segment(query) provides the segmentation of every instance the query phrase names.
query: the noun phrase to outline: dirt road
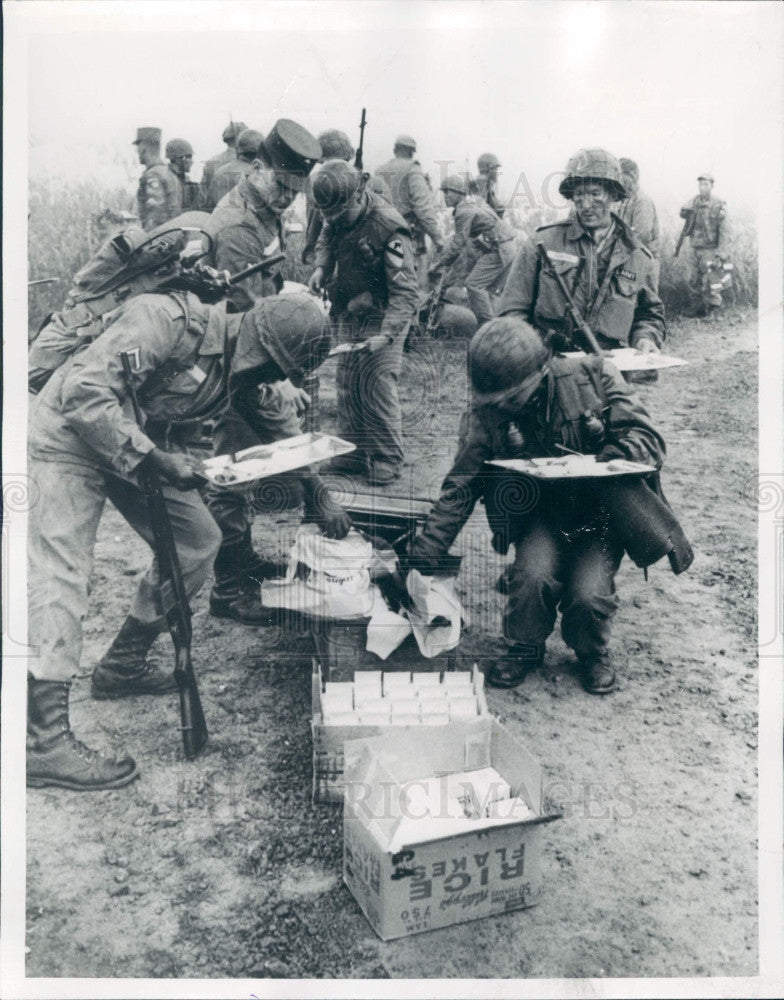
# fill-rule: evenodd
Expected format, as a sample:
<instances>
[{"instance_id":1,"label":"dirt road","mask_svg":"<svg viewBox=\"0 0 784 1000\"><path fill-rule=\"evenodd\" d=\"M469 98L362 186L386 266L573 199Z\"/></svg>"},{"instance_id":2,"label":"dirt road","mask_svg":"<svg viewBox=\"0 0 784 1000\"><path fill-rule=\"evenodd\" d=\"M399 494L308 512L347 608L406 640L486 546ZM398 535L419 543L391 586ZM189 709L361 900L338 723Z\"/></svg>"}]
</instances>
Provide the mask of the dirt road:
<instances>
[{"instance_id":1,"label":"dirt road","mask_svg":"<svg viewBox=\"0 0 784 1000\"><path fill-rule=\"evenodd\" d=\"M583 693L561 638L551 640L544 669L513 692L487 691L491 710L544 762L548 796L565 818L545 828L544 896L539 907L385 944L378 940L341 881L340 808L310 804L310 648L307 640L219 621L206 614L206 590L194 601L196 657L212 739L202 759L182 761L173 698L100 703L89 700L90 669L120 624L148 555L116 512L108 511L101 528L81 676L75 682L74 728L90 744L134 753L143 776L125 790L88 795L47 789L28 793L28 976L143 977L426 977L747 976L757 974L757 818L756 497L757 330L750 314L712 322L673 323L669 350L692 363L639 390L669 445L663 485L697 552L692 569L676 578L665 561L652 568L648 581L626 560L618 578L622 604L613 639L622 687L604 700ZM417 495L434 494L452 456L459 414L466 397L463 346L438 342L407 358L403 384L411 481ZM462 646L467 663L499 651L501 598L491 587L504 562L491 552L482 513L476 513L456 546L472 569L459 579L473 622ZM293 513L258 519L253 532L260 549L283 554L297 524ZM158 656L169 657L168 645L159 639Z\"/></svg>"}]
</instances>

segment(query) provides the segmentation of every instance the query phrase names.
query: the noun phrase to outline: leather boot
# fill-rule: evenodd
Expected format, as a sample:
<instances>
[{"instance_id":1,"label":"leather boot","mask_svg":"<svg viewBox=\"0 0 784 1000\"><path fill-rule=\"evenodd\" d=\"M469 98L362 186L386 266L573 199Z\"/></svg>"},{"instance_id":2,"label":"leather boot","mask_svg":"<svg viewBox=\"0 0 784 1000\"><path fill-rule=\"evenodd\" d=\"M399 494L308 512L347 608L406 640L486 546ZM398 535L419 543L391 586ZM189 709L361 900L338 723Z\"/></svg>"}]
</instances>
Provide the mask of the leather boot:
<instances>
[{"instance_id":1,"label":"leather boot","mask_svg":"<svg viewBox=\"0 0 784 1000\"><path fill-rule=\"evenodd\" d=\"M275 624L276 614L274 609L264 608L261 603L259 587L261 582L253 579L254 586L249 586L248 563L248 549L256 559L260 559L250 546L250 540L243 537L242 541L222 545L218 552L214 565L215 583L211 591L209 601L210 613L214 616L236 620L248 625L261 626L269 626Z\"/></svg>"},{"instance_id":2,"label":"leather boot","mask_svg":"<svg viewBox=\"0 0 784 1000\"><path fill-rule=\"evenodd\" d=\"M94 669L91 684L91 696L97 699L115 699L131 695L148 694L152 695L163 694L175 690L177 686L173 674L164 672L154 664L147 662L146 656L160 632L158 624L146 624L129 615L112 644Z\"/></svg>"},{"instance_id":3,"label":"leather boot","mask_svg":"<svg viewBox=\"0 0 784 1000\"><path fill-rule=\"evenodd\" d=\"M604 654L587 657L580 660L583 687L589 694L602 695L610 693L616 689L616 674L609 655Z\"/></svg>"},{"instance_id":4,"label":"leather boot","mask_svg":"<svg viewBox=\"0 0 784 1000\"><path fill-rule=\"evenodd\" d=\"M253 548L250 528L247 528L240 543L239 564L241 585L243 589L253 590L257 591L264 580L284 577L287 568L285 563L269 560L263 557Z\"/></svg>"},{"instance_id":5,"label":"leather boot","mask_svg":"<svg viewBox=\"0 0 784 1000\"><path fill-rule=\"evenodd\" d=\"M70 728L68 706L70 682L38 680L28 674L28 696L26 753L27 787L55 786L76 790L102 790L122 787L138 776L136 762L130 757L111 758L91 749L76 739Z\"/></svg>"}]
</instances>

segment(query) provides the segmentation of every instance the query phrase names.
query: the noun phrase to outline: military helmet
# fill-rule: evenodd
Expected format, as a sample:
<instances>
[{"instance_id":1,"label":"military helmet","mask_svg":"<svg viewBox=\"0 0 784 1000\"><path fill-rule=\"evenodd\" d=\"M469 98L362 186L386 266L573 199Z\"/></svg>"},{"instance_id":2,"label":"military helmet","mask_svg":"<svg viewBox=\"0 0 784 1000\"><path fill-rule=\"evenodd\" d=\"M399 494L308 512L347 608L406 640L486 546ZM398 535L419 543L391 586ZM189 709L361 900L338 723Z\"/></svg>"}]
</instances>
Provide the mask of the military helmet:
<instances>
[{"instance_id":1,"label":"military helmet","mask_svg":"<svg viewBox=\"0 0 784 1000\"><path fill-rule=\"evenodd\" d=\"M628 175L635 181L639 180L639 168L636 162L629 158L619 158L619 164L622 175Z\"/></svg>"},{"instance_id":2,"label":"military helmet","mask_svg":"<svg viewBox=\"0 0 784 1000\"><path fill-rule=\"evenodd\" d=\"M271 357L285 375L294 385L301 387L306 375L317 368L325 360L331 347L330 324L327 316L315 297L307 292L282 294L258 300L252 309L244 315L230 371L235 375L258 366L264 359L260 347Z\"/></svg>"},{"instance_id":3,"label":"military helmet","mask_svg":"<svg viewBox=\"0 0 784 1000\"><path fill-rule=\"evenodd\" d=\"M477 165L480 174L488 173L492 169L502 166L497 156L492 153L485 153L478 156Z\"/></svg>"},{"instance_id":4,"label":"military helmet","mask_svg":"<svg viewBox=\"0 0 784 1000\"><path fill-rule=\"evenodd\" d=\"M323 165L313 180L312 191L314 200L318 208L328 216L342 208L351 200L360 188L362 180L361 173L343 160L330 160Z\"/></svg>"},{"instance_id":5,"label":"military helmet","mask_svg":"<svg viewBox=\"0 0 784 1000\"><path fill-rule=\"evenodd\" d=\"M621 170L618 160L604 149L580 149L569 160L566 166L566 177L560 182L559 191L564 198L571 199L576 185L583 182L594 181L604 183L608 188L614 200L622 200L628 196L621 179Z\"/></svg>"},{"instance_id":6,"label":"military helmet","mask_svg":"<svg viewBox=\"0 0 784 1000\"><path fill-rule=\"evenodd\" d=\"M440 185L440 189L445 192L450 190L463 195L468 194L468 185L466 179L463 175L452 174L443 179Z\"/></svg>"},{"instance_id":7,"label":"military helmet","mask_svg":"<svg viewBox=\"0 0 784 1000\"><path fill-rule=\"evenodd\" d=\"M348 136L343 132L336 129L328 129L318 135L317 140L321 146L323 160L337 159L347 161L349 161L354 154L354 149Z\"/></svg>"},{"instance_id":8,"label":"military helmet","mask_svg":"<svg viewBox=\"0 0 784 1000\"><path fill-rule=\"evenodd\" d=\"M246 128L237 136L235 149L238 156L252 154L255 158L264 139L264 135L260 132L254 129Z\"/></svg>"},{"instance_id":9,"label":"military helmet","mask_svg":"<svg viewBox=\"0 0 784 1000\"><path fill-rule=\"evenodd\" d=\"M407 134L401 134L396 139L394 144L395 148L400 147L409 149L416 151L417 147L416 140L411 136Z\"/></svg>"},{"instance_id":10,"label":"military helmet","mask_svg":"<svg viewBox=\"0 0 784 1000\"><path fill-rule=\"evenodd\" d=\"M471 385L474 401L481 405L497 403L514 394L519 394L521 406L540 383L543 376L543 367L550 354L536 330L520 318L509 316L495 318L482 326L473 337L469 345L468 359ZM526 388L530 389L526 397Z\"/></svg>"},{"instance_id":11,"label":"military helmet","mask_svg":"<svg viewBox=\"0 0 784 1000\"><path fill-rule=\"evenodd\" d=\"M225 143L230 144L234 142L242 131L246 129L247 125L243 122L235 122L231 121L224 129L222 133L222 139Z\"/></svg>"},{"instance_id":12,"label":"military helmet","mask_svg":"<svg viewBox=\"0 0 784 1000\"><path fill-rule=\"evenodd\" d=\"M189 156L193 156L193 149L191 145L187 140L181 139L172 139L167 142L165 149L165 155L167 159Z\"/></svg>"}]
</instances>

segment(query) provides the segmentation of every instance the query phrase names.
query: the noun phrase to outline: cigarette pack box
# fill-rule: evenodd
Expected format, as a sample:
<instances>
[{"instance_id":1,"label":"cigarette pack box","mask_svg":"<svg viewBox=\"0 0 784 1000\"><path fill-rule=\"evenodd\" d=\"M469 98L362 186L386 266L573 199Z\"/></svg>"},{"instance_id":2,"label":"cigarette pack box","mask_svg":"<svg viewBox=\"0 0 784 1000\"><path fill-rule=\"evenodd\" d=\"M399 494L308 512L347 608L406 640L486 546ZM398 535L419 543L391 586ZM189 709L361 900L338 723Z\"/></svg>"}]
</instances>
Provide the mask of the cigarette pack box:
<instances>
[{"instance_id":1,"label":"cigarette pack box","mask_svg":"<svg viewBox=\"0 0 784 1000\"><path fill-rule=\"evenodd\" d=\"M344 802L344 880L379 937L388 940L536 904L541 891L541 853L544 825L560 815L544 811L541 765L529 751L489 714L438 728L411 728L403 742L391 732L345 744L346 784ZM449 782L459 785L470 780L482 806L467 816L449 808L433 817L429 794L434 780L449 792ZM416 820L424 815L423 826Z\"/></svg>"}]
</instances>

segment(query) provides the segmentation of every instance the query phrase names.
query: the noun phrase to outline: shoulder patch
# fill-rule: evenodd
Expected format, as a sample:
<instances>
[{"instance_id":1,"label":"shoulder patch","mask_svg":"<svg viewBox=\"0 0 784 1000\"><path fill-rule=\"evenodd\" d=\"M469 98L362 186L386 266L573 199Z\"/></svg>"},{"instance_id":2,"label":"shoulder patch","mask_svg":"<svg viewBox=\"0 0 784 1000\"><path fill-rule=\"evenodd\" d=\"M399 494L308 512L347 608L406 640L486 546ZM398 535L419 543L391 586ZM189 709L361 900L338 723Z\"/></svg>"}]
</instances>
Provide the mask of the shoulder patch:
<instances>
[{"instance_id":1,"label":"shoulder patch","mask_svg":"<svg viewBox=\"0 0 784 1000\"><path fill-rule=\"evenodd\" d=\"M404 248L402 239L398 237L394 237L386 243L384 256L385 263L389 266L395 269L400 269L404 261Z\"/></svg>"},{"instance_id":2,"label":"shoulder patch","mask_svg":"<svg viewBox=\"0 0 784 1000\"><path fill-rule=\"evenodd\" d=\"M637 279L636 273L623 268L620 268L617 273L621 277L634 281Z\"/></svg>"}]
</instances>

